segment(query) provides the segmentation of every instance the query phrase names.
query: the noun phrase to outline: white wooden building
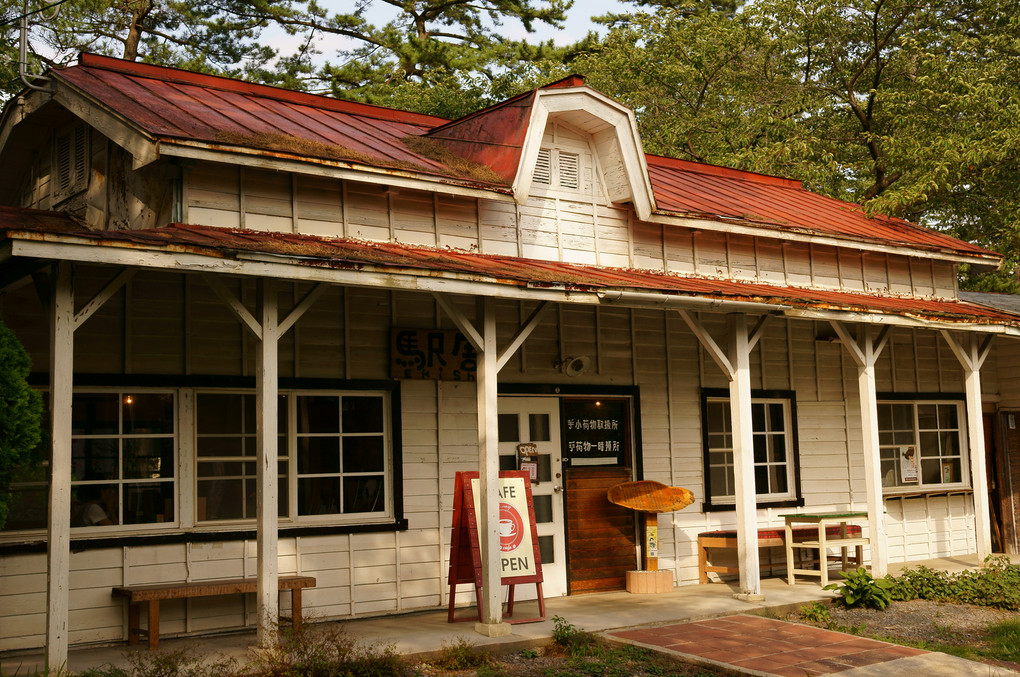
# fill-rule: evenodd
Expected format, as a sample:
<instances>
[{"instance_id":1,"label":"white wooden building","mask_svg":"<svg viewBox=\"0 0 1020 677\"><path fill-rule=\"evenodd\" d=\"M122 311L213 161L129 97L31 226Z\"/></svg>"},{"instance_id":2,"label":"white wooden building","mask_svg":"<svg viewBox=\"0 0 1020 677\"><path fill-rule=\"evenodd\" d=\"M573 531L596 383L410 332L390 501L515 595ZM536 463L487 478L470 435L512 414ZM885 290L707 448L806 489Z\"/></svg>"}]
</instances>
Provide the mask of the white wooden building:
<instances>
[{"instance_id":1,"label":"white wooden building","mask_svg":"<svg viewBox=\"0 0 1020 677\"><path fill-rule=\"evenodd\" d=\"M639 555L633 515L596 504L608 486L632 478L691 488L695 505L659 519L659 561L679 586L698 583L697 534L714 529L738 530L741 594L761 594L756 529L783 524L782 513L865 509L868 563L878 575L892 562L992 551L1016 546L1001 482L989 501L985 448L998 439L996 421L1020 405L1020 315L959 299L956 267L996 268L1000 255L902 221L864 215L858 207L810 193L794 181L644 154L632 112L572 77L454 122L89 54L7 105L0 124L0 315L29 350L51 411L51 493L44 472L17 484L10 522L0 536L0 652L45 646L52 665L63 661L68 645L126 640L127 610L111 586L258 576L262 593L164 603L162 633L185 635L253 625L277 611L276 576L315 575L318 585L304 594L308 616L338 619L442 607L445 603L454 474L479 469L490 487L498 470L515 467L518 442L538 444L540 481L534 486L547 596L616 589ZM482 632L501 633L498 572L487 568ZM495 495L485 492L481 532L486 553L498 546ZM88 525L83 515L103 490L111 524ZM919 451L914 478L900 461L908 446Z\"/></svg>"}]
</instances>

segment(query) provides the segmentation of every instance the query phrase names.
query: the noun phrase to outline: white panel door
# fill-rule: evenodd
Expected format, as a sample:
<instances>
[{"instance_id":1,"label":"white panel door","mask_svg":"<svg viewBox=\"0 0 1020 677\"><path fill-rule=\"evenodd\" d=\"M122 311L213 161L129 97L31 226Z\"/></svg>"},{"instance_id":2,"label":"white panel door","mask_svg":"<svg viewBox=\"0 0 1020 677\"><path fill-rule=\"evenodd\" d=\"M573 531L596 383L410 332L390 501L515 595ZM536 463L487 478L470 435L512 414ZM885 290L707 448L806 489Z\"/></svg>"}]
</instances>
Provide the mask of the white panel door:
<instances>
[{"instance_id":1,"label":"white panel door","mask_svg":"<svg viewBox=\"0 0 1020 677\"><path fill-rule=\"evenodd\" d=\"M537 532L543 572L543 593L546 598L567 595L564 526L559 408L559 399L552 397L507 397L499 397L498 404L500 470L517 470L517 449L519 444L531 443L537 446L538 482L531 485L535 508ZM526 584L515 589L515 598L524 599L535 598L535 587Z\"/></svg>"}]
</instances>

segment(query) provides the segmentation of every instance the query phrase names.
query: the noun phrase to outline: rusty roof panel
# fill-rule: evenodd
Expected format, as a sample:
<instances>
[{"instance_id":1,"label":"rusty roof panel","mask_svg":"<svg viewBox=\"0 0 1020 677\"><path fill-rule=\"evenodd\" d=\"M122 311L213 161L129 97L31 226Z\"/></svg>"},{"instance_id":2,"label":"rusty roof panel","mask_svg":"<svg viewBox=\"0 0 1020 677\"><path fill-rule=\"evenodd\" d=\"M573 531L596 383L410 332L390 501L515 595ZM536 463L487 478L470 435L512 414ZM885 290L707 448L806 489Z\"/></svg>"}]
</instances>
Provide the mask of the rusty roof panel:
<instances>
[{"instance_id":1,"label":"rusty roof panel","mask_svg":"<svg viewBox=\"0 0 1020 677\"><path fill-rule=\"evenodd\" d=\"M805 190L795 181L735 170L721 173L718 168L649 155L649 172L658 207L661 211L706 218L723 218L833 236L998 257L994 252L903 220L880 215L868 217L860 206L831 198Z\"/></svg>"},{"instance_id":2,"label":"rusty roof panel","mask_svg":"<svg viewBox=\"0 0 1020 677\"><path fill-rule=\"evenodd\" d=\"M52 70L53 75L97 101L155 139L204 143L221 147L250 148L265 153L348 162L388 170L406 170L458 178L478 187L504 192L516 175L536 93L530 91L455 121L207 75L83 53L78 66ZM658 213L706 219L764 229L771 238L784 231L823 235L851 242L870 242L975 257L994 264L1001 257L986 249L904 221L879 215L868 217L859 206L805 191L797 181L733 169L650 155L647 164ZM402 139L424 136L440 143L457 158L445 156L422 143L409 147ZM581 87L579 78L569 77L550 87Z\"/></svg>"},{"instance_id":3,"label":"rusty roof panel","mask_svg":"<svg viewBox=\"0 0 1020 677\"><path fill-rule=\"evenodd\" d=\"M389 242L378 242L176 224L149 230L89 231L62 214L0 206L0 237L7 239L74 239L97 245L153 249L168 248L216 258L233 258L242 253L281 256L295 265L377 270L408 275L448 274L517 287L558 288L587 292L634 291L727 300L741 300L803 308L886 314L926 320L941 320L1020 327L1020 315L957 300L925 299L852 293L661 273L653 271L603 267L413 246Z\"/></svg>"}]
</instances>

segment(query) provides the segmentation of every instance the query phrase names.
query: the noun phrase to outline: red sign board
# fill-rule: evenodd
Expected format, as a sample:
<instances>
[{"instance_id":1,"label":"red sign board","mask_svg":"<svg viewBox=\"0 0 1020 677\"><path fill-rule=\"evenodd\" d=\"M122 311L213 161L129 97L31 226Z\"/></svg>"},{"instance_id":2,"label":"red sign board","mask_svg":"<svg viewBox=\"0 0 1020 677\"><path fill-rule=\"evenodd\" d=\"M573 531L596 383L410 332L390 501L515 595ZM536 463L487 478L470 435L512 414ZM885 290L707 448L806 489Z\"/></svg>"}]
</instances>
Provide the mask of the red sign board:
<instances>
[{"instance_id":1,"label":"red sign board","mask_svg":"<svg viewBox=\"0 0 1020 677\"><path fill-rule=\"evenodd\" d=\"M544 620L544 602L541 586L543 578L530 479L528 471L500 471L499 476L499 540L501 584L509 586L507 617L512 616L514 588L517 584L536 583L538 592L539 617L506 621L512 623ZM477 512L481 509L476 495L479 478L478 472L457 472L455 481L449 576L450 593L448 618L449 622L474 620L478 617L454 618L455 587L460 584L475 584L477 607L481 610L482 570L477 523Z\"/></svg>"}]
</instances>

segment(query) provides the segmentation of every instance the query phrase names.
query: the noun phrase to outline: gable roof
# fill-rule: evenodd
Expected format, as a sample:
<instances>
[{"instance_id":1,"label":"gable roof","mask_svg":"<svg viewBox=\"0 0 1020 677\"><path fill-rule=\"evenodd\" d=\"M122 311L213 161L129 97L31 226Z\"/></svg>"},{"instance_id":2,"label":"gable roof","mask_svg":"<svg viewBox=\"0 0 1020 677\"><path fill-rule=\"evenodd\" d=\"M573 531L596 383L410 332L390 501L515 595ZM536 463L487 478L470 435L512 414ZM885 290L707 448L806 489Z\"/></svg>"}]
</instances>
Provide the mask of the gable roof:
<instances>
[{"instance_id":1,"label":"gable roof","mask_svg":"<svg viewBox=\"0 0 1020 677\"><path fill-rule=\"evenodd\" d=\"M587 116L605 143L624 176L613 199L632 203L639 215L649 221L679 226L947 259L985 267L998 267L1002 257L994 252L899 219L865 214L859 206L812 193L793 180L641 153L632 112L572 77L511 99L455 121L219 77L83 53L78 65L50 71L58 86L53 98L135 154L136 167L167 154L235 162L244 154L267 166L294 171L334 172L337 177L506 200L530 187L531 168L524 161L542 139L544 121L555 115ZM11 104L0 121L0 135L18 120ZM614 119L597 128L592 111Z\"/></svg>"},{"instance_id":2,"label":"gable roof","mask_svg":"<svg viewBox=\"0 0 1020 677\"><path fill-rule=\"evenodd\" d=\"M847 313L869 315L870 322L941 328L966 328L971 325L1020 337L1020 314L963 301L909 298L767 284L621 268L600 267L401 244L178 224L147 230L91 231L60 214L0 206L0 249L6 248L15 257L54 259L246 275L286 275L289 279L431 291L469 292L506 298L552 299L563 302L641 307L724 307L816 319L840 319Z\"/></svg>"}]
</instances>

